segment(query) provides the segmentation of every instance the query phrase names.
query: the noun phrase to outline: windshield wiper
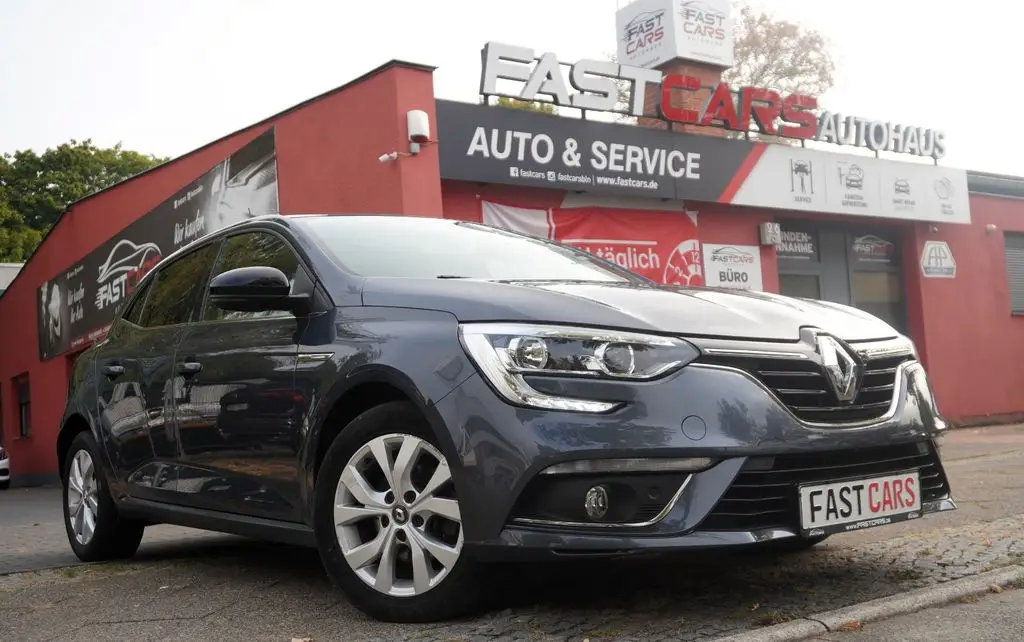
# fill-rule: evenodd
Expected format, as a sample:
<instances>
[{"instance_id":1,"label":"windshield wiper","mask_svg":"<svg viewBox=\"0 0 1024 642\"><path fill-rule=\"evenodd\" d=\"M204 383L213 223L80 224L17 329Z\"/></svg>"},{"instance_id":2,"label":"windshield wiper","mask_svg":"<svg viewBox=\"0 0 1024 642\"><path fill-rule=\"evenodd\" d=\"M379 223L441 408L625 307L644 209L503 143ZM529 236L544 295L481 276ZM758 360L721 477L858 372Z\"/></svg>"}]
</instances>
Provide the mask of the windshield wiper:
<instances>
[{"instance_id":1,"label":"windshield wiper","mask_svg":"<svg viewBox=\"0 0 1024 642\"><path fill-rule=\"evenodd\" d=\"M465 279L470 277L459 275L450 275L445 274L441 275L438 275L434 278L441 279Z\"/></svg>"}]
</instances>

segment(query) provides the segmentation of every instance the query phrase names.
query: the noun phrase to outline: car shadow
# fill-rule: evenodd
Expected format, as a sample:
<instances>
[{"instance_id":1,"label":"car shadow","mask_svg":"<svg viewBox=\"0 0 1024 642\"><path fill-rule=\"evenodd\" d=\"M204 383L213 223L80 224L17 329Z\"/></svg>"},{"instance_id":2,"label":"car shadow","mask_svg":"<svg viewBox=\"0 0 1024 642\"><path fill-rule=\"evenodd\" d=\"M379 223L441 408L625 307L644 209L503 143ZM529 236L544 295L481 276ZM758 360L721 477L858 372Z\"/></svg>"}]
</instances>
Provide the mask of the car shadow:
<instances>
[{"instance_id":1,"label":"car shadow","mask_svg":"<svg viewBox=\"0 0 1024 642\"><path fill-rule=\"evenodd\" d=\"M460 621L462 626L471 628L500 619L528 617L536 630L554 632L568 614L583 618L619 613L635 623L634 628L657 622L714 619L723 629L767 624L901 592L922 575L915 568L902 568L899 561L825 544L809 551L785 554L762 550L665 554L651 557L608 560L571 560L531 564L525 573L522 565L494 565L489 567L490 598L483 613ZM282 586L314 582L333 592L316 550L226 536L215 536L194 541L153 544L137 555L138 562L198 563L217 576L229 576L233 570L244 568L256 571Z\"/></svg>"}]
</instances>

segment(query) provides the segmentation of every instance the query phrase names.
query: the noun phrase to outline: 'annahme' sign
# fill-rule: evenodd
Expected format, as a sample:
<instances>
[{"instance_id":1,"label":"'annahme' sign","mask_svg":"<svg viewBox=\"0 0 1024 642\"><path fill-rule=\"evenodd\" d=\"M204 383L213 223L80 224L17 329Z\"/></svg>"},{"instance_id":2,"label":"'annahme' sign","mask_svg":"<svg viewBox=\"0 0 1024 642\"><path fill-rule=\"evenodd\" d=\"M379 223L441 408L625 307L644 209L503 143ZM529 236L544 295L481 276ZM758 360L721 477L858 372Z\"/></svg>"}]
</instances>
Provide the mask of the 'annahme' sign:
<instances>
[{"instance_id":1,"label":"'annahme' sign","mask_svg":"<svg viewBox=\"0 0 1024 642\"><path fill-rule=\"evenodd\" d=\"M796 94L782 95L771 89L752 87L731 88L727 83L718 83L701 111L673 105L671 94L681 91L698 92L703 88L698 78L612 62L584 59L569 65L568 84L563 76L561 65L554 53L548 52L537 57L533 49L491 42L482 49L481 96L503 96L530 101L546 95L556 104L586 110L626 113L637 116L648 114L646 97L648 85L658 86L657 114L669 121L745 131L753 129L763 134L861 147L874 151L889 151L939 159L946 155L944 132L931 129L818 111L818 98ZM517 93L498 91L498 80L509 80L523 83ZM618 83L626 83L629 100L625 109L618 106Z\"/></svg>"}]
</instances>

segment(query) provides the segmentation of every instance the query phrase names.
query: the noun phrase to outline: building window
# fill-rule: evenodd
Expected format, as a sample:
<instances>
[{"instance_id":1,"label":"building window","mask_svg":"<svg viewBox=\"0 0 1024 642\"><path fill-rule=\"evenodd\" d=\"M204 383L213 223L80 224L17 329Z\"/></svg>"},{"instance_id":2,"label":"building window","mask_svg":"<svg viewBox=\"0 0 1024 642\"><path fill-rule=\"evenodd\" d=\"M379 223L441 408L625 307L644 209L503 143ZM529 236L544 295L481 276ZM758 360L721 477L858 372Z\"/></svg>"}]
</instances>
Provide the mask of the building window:
<instances>
[{"instance_id":1,"label":"building window","mask_svg":"<svg viewBox=\"0 0 1024 642\"><path fill-rule=\"evenodd\" d=\"M1024 233L1005 233L1004 238L1004 252L1008 278L1008 287L1010 295L1010 301L1011 313L1017 315L1024 315Z\"/></svg>"},{"instance_id":2,"label":"building window","mask_svg":"<svg viewBox=\"0 0 1024 642\"><path fill-rule=\"evenodd\" d=\"M19 436L24 439L30 435L30 385L28 375L26 374L15 378L13 382L18 411Z\"/></svg>"}]
</instances>

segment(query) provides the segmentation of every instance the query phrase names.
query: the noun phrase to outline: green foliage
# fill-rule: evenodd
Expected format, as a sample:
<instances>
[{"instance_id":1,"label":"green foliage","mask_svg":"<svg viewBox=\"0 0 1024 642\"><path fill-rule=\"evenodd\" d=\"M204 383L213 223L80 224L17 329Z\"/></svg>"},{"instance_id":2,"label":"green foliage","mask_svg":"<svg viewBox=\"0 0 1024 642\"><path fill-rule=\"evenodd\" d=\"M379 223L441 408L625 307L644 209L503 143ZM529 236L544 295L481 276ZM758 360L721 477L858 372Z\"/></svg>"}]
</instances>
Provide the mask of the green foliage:
<instances>
[{"instance_id":1,"label":"green foliage","mask_svg":"<svg viewBox=\"0 0 1024 642\"><path fill-rule=\"evenodd\" d=\"M539 101L526 101L502 96L497 98L496 105L502 107L544 113L553 115L557 113L557 108L555 104L549 102Z\"/></svg>"},{"instance_id":2,"label":"green foliage","mask_svg":"<svg viewBox=\"0 0 1024 642\"><path fill-rule=\"evenodd\" d=\"M71 203L158 165L167 159L123 149L120 144L110 148L99 148L89 140L81 141L73 140L39 154L30 149L0 155L0 261L20 262L26 259L34 250L47 230L55 223L61 212Z\"/></svg>"}]
</instances>

